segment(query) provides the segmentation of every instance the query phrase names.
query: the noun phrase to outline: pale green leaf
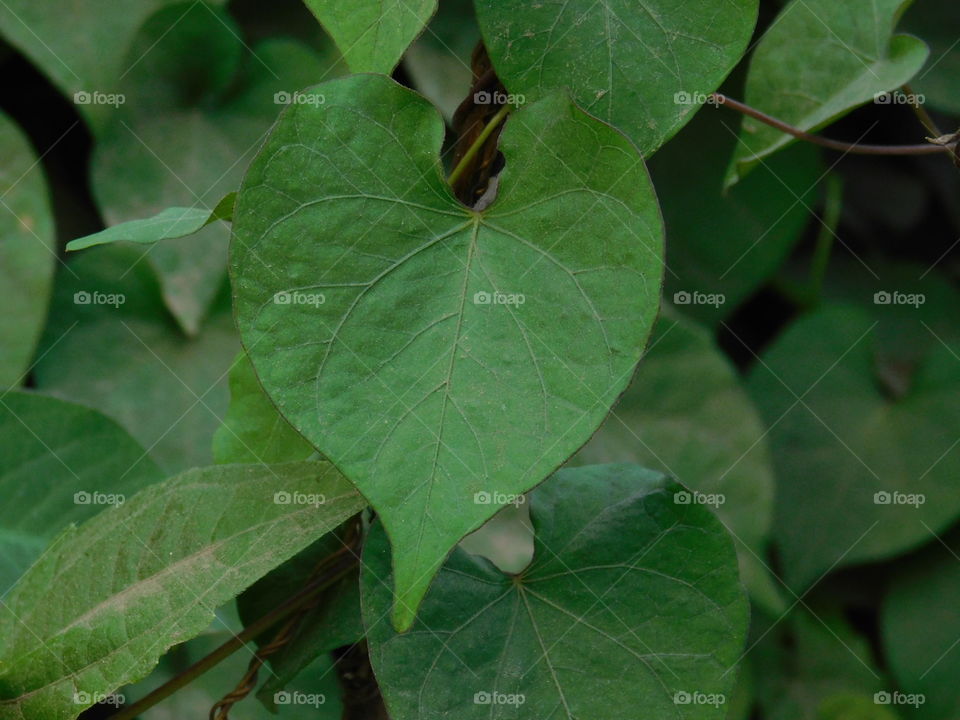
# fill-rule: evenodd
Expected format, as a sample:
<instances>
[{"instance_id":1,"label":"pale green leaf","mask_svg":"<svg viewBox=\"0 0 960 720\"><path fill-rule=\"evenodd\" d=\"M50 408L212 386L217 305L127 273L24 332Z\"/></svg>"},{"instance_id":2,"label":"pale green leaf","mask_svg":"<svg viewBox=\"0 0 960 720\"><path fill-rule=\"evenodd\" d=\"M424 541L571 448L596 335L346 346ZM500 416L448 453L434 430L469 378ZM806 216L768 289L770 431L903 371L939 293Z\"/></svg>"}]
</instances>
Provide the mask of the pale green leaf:
<instances>
[{"instance_id":1,"label":"pale green leaf","mask_svg":"<svg viewBox=\"0 0 960 720\"><path fill-rule=\"evenodd\" d=\"M300 104L283 114L242 185L235 216L232 267L238 321L246 348L265 390L291 424L356 483L383 519L395 549L398 604L394 618L399 627L408 626L431 578L450 548L505 503L498 493L518 494L536 485L587 440L630 379L657 310L662 272L662 227L656 201L640 156L625 137L579 110L558 94L518 112L508 120L501 142L506 161L496 201L482 213L461 206L443 180L438 155L443 135L442 119L422 98L381 76L361 75L319 86L308 93L326 97L323 105ZM475 500L480 492L490 493L491 504Z\"/></svg>"},{"instance_id":2,"label":"pale green leaf","mask_svg":"<svg viewBox=\"0 0 960 720\"><path fill-rule=\"evenodd\" d=\"M476 0L477 14L484 40L498 75L510 91L531 102L552 89L567 88L579 106L628 134L645 155L651 154L688 122L743 56L757 20L758 0L701 0L695 3L670 0L603 0L555 0L531 3L526 0Z\"/></svg>"},{"instance_id":3,"label":"pale green leaf","mask_svg":"<svg viewBox=\"0 0 960 720\"><path fill-rule=\"evenodd\" d=\"M406 49L421 32L437 8L437 0L355 0L347 4L339 0L305 0L305 4L317 18L336 43L352 72L357 73L367 72L389 74L394 69Z\"/></svg>"},{"instance_id":4,"label":"pale green leaf","mask_svg":"<svg viewBox=\"0 0 960 720\"><path fill-rule=\"evenodd\" d=\"M0 389L21 385L28 370L45 321L56 261L56 249L54 227L42 167L27 140L16 126L4 115L0 113L0 148L3 158L0 176L0 296L8 304L0 315Z\"/></svg>"},{"instance_id":5,"label":"pale green leaf","mask_svg":"<svg viewBox=\"0 0 960 720\"><path fill-rule=\"evenodd\" d=\"M162 478L161 471L143 449L118 425L98 412L79 405L32 393L10 392L0 397L0 519L0 596L4 595L41 552L46 543L66 525L84 520L113 504L122 503L140 489Z\"/></svg>"},{"instance_id":6,"label":"pale green leaf","mask_svg":"<svg viewBox=\"0 0 960 720\"><path fill-rule=\"evenodd\" d=\"M75 692L96 697L146 675L166 649L201 632L212 620L215 608L235 596L252 582L363 507L362 497L327 463L302 463L272 466L222 466L193 470L142 491L122 505L101 513L83 525L65 530L0 607L0 718L22 720L73 718L91 702L75 701ZM277 502L277 493L313 498L318 502ZM56 603L45 602L53 588L63 589Z\"/></svg>"},{"instance_id":7,"label":"pale green leaf","mask_svg":"<svg viewBox=\"0 0 960 720\"><path fill-rule=\"evenodd\" d=\"M749 105L805 131L818 130L856 107L872 101L879 94L897 88L910 80L923 65L928 55L927 45L915 37L893 33L897 20L912 0L794 0L783 9L752 55L744 99ZM794 137L747 117L726 183L733 184L770 155L795 141Z\"/></svg>"},{"instance_id":8,"label":"pale green leaf","mask_svg":"<svg viewBox=\"0 0 960 720\"><path fill-rule=\"evenodd\" d=\"M396 634L382 618L390 610L390 551L384 532L375 527L364 548L362 579L363 608L372 663L393 720L429 720L452 717L590 718L594 720L723 718L747 629L748 606L737 576L735 554L728 535L706 507L674 502L683 487L655 472L628 465L606 465L562 470L529 496L536 536L535 559L519 575L505 575L483 559L457 549L439 574L410 633ZM716 700L712 703L683 703L684 693Z\"/></svg>"}]
</instances>

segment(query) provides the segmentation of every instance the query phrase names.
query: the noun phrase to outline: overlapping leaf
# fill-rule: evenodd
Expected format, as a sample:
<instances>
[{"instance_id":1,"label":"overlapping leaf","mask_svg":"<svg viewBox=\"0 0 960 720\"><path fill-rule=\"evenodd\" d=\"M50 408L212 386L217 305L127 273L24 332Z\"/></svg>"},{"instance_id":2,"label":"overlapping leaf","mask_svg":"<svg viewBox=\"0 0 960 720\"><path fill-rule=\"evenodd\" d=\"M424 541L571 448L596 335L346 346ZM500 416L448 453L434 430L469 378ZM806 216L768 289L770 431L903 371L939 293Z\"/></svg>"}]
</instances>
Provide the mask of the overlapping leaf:
<instances>
[{"instance_id":1,"label":"overlapping leaf","mask_svg":"<svg viewBox=\"0 0 960 720\"><path fill-rule=\"evenodd\" d=\"M626 464L563 469L529 496L536 535L535 558L520 575L505 575L485 560L457 549L440 573L411 632L397 635L384 620L390 606L390 551L384 532L375 527L364 549L362 595L372 663L391 716L397 720L431 720L435 718L556 717L620 720L624 718L722 718L735 673L728 669L737 661L746 632L748 607L738 581L732 543L718 521L702 506L677 504L674 496L684 488L660 474ZM694 695L715 701L683 702Z\"/></svg>"},{"instance_id":2,"label":"overlapping leaf","mask_svg":"<svg viewBox=\"0 0 960 720\"><path fill-rule=\"evenodd\" d=\"M0 389L21 384L30 365L46 316L56 259L54 228L42 168L27 140L16 126L4 115L0 114L0 148L4 159L0 174L0 294L12 307L0 315Z\"/></svg>"},{"instance_id":3,"label":"overlapping leaf","mask_svg":"<svg viewBox=\"0 0 960 720\"><path fill-rule=\"evenodd\" d=\"M231 260L238 320L243 341L264 388L291 424L349 476L377 509L395 546L398 626L408 626L431 577L455 541L487 520L504 501L499 494L519 494L541 481L588 438L630 378L657 310L662 268L662 230L658 208L641 159L627 139L556 96L520 111L508 121L501 141L506 162L495 203L481 214L458 203L442 178L437 152L444 132L440 117L423 99L380 76L356 76L307 91L325 97L325 105L302 104L284 113L247 175L238 198Z\"/></svg>"},{"instance_id":4,"label":"overlapping leaf","mask_svg":"<svg viewBox=\"0 0 960 720\"><path fill-rule=\"evenodd\" d=\"M871 101L879 94L896 88L909 81L925 62L928 52L926 45L916 37L893 34L897 20L912 0L794 0L787 5L764 35L752 57L746 87L746 103L805 131L817 130L856 107ZM791 136L753 119L745 119L739 145L727 180L731 185L771 154L795 141Z\"/></svg>"},{"instance_id":5,"label":"overlapping leaf","mask_svg":"<svg viewBox=\"0 0 960 720\"><path fill-rule=\"evenodd\" d=\"M66 529L0 607L0 718L22 720L73 718L95 699L147 674L164 650L201 632L213 618L214 609L271 569L364 507L362 499L328 463L302 463L273 466L224 466L193 470L142 491L123 505L100 514L83 525ZM52 588L69 588L56 602L46 602ZM277 502L276 493L305 498L305 502Z\"/></svg>"},{"instance_id":6,"label":"overlapping leaf","mask_svg":"<svg viewBox=\"0 0 960 720\"><path fill-rule=\"evenodd\" d=\"M573 0L530 3L524 0L477 0L476 9L483 37L499 77L510 91L532 101L551 89L567 88L579 106L622 130L634 140L644 154L651 154L691 119L693 115L739 61L752 34L757 16L758 0L701 0L693 4L668 0Z\"/></svg>"}]
</instances>

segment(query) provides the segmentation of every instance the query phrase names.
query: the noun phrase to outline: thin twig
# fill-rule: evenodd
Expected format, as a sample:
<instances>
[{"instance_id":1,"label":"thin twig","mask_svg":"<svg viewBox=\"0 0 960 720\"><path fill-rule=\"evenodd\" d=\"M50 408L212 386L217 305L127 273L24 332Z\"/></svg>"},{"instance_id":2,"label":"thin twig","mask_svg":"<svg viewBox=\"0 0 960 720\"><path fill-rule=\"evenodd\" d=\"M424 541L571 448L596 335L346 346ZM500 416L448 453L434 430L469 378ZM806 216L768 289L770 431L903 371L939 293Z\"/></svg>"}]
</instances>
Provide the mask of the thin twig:
<instances>
[{"instance_id":1,"label":"thin twig","mask_svg":"<svg viewBox=\"0 0 960 720\"><path fill-rule=\"evenodd\" d=\"M913 98L914 102L909 104L914 113L928 132L934 137L939 137L944 135L932 117L918 100L920 96L914 92L910 85L904 84L902 87L904 93L907 98Z\"/></svg>"},{"instance_id":2,"label":"thin twig","mask_svg":"<svg viewBox=\"0 0 960 720\"><path fill-rule=\"evenodd\" d=\"M728 107L801 140L834 150L846 153L866 155L900 156L929 155L953 152L956 142L946 145L925 144L915 145L875 145L850 143L824 138L801 130L750 106L719 93L713 93L711 102Z\"/></svg>"}]
</instances>

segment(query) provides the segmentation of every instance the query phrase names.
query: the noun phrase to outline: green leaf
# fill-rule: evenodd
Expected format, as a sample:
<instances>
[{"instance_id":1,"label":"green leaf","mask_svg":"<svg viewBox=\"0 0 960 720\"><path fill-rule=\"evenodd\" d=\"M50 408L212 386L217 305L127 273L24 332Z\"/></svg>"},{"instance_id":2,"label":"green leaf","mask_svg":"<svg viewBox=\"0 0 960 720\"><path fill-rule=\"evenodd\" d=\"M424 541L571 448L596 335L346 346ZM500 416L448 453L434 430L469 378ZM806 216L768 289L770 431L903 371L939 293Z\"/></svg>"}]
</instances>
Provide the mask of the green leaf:
<instances>
[{"instance_id":1,"label":"green leaf","mask_svg":"<svg viewBox=\"0 0 960 720\"><path fill-rule=\"evenodd\" d=\"M0 596L4 595L42 551L47 542L65 526L91 517L109 505L120 503L142 488L163 478L160 469L139 445L117 424L94 410L52 398L30 393L9 392L0 397L0 516Z\"/></svg>"},{"instance_id":2,"label":"green leaf","mask_svg":"<svg viewBox=\"0 0 960 720\"><path fill-rule=\"evenodd\" d=\"M437 0L394 0L388 3L381 0L357 0L347 4L339 0L304 0L307 6L335 41L351 71L355 73L377 73L390 74L398 63L405 50L421 32L437 8Z\"/></svg>"},{"instance_id":3,"label":"green leaf","mask_svg":"<svg viewBox=\"0 0 960 720\"><path fill-rule=\"evenodd\" d=\"M776 272L788 257L811 218L811 208L817 207L823 170L817 149L808 144L799 144L774 157L732 189L724 190L724 176L737 143L737 127L729 112L707 109L697 115L676 137L653 156L649 166L667 226L667 265L665 297L677 304L677 309L704 323L715 325L731 315ZM679 172L677 168L695 168L696 172Z\"/></svg>"},{"instance_id":4,"label":"green leaf","mask_svg":"<svg viewBox=\"0 0 960 720\"><path fill-rule=\"evenodd\" d=\"M0 390L22 384L31 362L45 322L56 261L56 247L53 221L42 168L27 140L12 121L0 113L0 152L4 159L0 174L0 293L11 308L0 314Z\"/></svg>"},{"instance_id":5,"label":"green leaf","mask_svg":"<svg viewBox=\"0 0 960 720\"><path fill-rule=\"evenodd\" d=\"M93 191L107 223L111 225L152 216L169 206L184 206L215 213L219 199L239 186L244 169L283 105L301 87L320 81L336 68L335 54L320 55L297 41L271 38L246 49L240 30L227 13L192 1L168 6L150 18L135 36L129 55L130 69L121 86L127 101L114 112L100 135L92 160ZM165 240L141 251L160 279L164 300L187 335L196 335L215 298L226 270L229 229L216 222L186 238Z\"/></svg>"},{"instance_id":6,"label":"green leaf","mask_svg":"<svg viewBox=\"0 0 960 720\"><path fill-rule=\"evenodd\" d=\"M756 556L763 557L773 512L773 486L772 462L757 411L739 381L736 371L704 330L667 315L658 321L646 354L633 381L601 428L571 462L578 465L618 462L630 462L667 473L709 502L734 536L744 568L758 563Z\"/></svg>"},{"instance_id":7,"label":"green leaf","mask_svg":"<svg viewBox=\"0 0 960 720\"><path fill-rule=\"evenodd\" d=\"M909 81L925 62L929 51L922 41L912 36L892 34L897 20L912 0L794 0L785 7L761 40L751 60L744 99L749 105L805 131L818 130L855 108L873 100L879 94L896 88ZM744 121L739 144L727 180L728 185L735 183L765 158L795 141L793 137L748 117Z\"/></svg>"},{"instance_id":8,"label":"green leaf","mask_svg":"<svg viewBox=\"0 0 960 720\"><path fill-rule=\"evenodd\" d=\"M931 719L956 716L960 709L960 695L955 680L960 670L956 641L960 634L960 619L956 611L956 599L960 594L960 564L956 557L957 533L951 533L939 543L935 543L902 565L890 581L888 594L883 602L880 620L883 643L892 672L902 693L923 694L925 701L916 711L911 707L905 708L907 717Z\"/></svg>"},{"instance_id":9,"label":"green leaf","mask_svg":"<svg viewBox=\"0 0 960 720\"><path fill-rule=\"evenodd\" d=\"M229 409L213 439L213 453L215 461L220 464L247 462L272 463L305 460L315 453L312 446L301 437L279 413L261 387L251 363L245 354L241 353L235 360L231 368L229 378L231 399Z\"/></svg>"},{"instance_id":10,"label":"green leaf","mask_svg":"<svg viewBox=\"0 0 960 720\"><path fill-rule=\"evenodd\" d=\"M879 324L868 312L852 305L828 306L798 320L783 333L753 368L747 385L769 428L778 486L774 528L786 579L796 590L806 587L823 573L837 567L889 557L929 540L932 532L949 525L960 513L960 501L953 485L960 472L960 454L950 452L956 439L953 429L960 425L960 408L954 400L960 387L959 344L955 338L941 342L929 324L924 329L920 315L914 321L918 335L926 335L926 344L912 343L913 357L888 355L885 309L917 313L911 306L876 305L883 322ZM954 316L959 305L954 297L951 304L933 312Z\"/></svg>"},{"instance_id":11,"label":"green leaf","mask_svg":"<svg viewBox=\"0 0 960 720\"><path fill-rule=\"evenodd\" d=\"M359 572L355 570L323 592L314 608L303 619L295 636L269 659L270 674L257 692L258 699L270 710L276 711L275 694L289 688L317 659L340 647L354 644L363 638L364 630L360 614ZM344 547L340 532L326 534L311 546L261 579L238 598L237 603L241 618L248 623L258 619L300 590L323 559ZM271 639L268 634L260 639L260 644L266 644Z\"/></svg>"},{"instance_id":12,"label":"green leaf","mask_svg":"<svg viewBox=\"0 0 960 720\"><path fill-rule=\"evenodd\" d=\"M643 162L627 139L557 95L512 115L501 138L506 163L495 202L481 213L461 206L443 180L438 155L444 128L439 115L422 98L381 76L361 75L329 83L307 92L326 97L323 105L300 104L284 113L243 181L235 216L232 267L239 329L262 385L289 422L358 486L382 518L395 549L398 627L407 627L433 575L452 546L506 503L499 494L518 494L536 485L587 440L630 379L657 311L662 269L662 225ZM476 493L489 493L491 504L476 501Z\"/></svg>"},{"instance_id":13,"label":"green leaf","mask_svg":"<svg viewBox=\"0 0 960 720\"><path fill-rule=\"evenodd\" d=\"M526 101L536 100L548 91L566 87L580 107L629 134L645 156L651 154L690 120L709 94L716 89L744 54L756 22L758 0L702 0L696 3L679 3L672 0L648 0L645 4L626 0L547 2L530 3L525 0L476 0L477 14L483 36L498 76L512 93L523 95Z\"/></svg>"},{"instance_id":14,"label":"green leaf","mask_svg":"<svg viewBox=\"0 0 960 720\"><path fill-rule=\"evenodd\" d=\"M0 612L0 719L73 718L91 702L75 702L74 693L108 694L124 684L145 676L166 649L201 632L214 616L214 609L236 595L253 581L365 506L361 496L327 463L300 463L274 466L223 466L192 470L141 492L123 505L100 514L83 525L65 530L6 600ZM278 492L324 499L316 503L277 502ZM55 603L43 602L53 588L70 588Z\"/></svg>"},{"instance_id":15,"label":"green leaf","mask_svg":"<svg viewBox=\"0 0 960 720\"><path fill-rule=\"evenodd\" d=\"M46 392L96 408L115 419L137 439L166 470L171 472L212 463L211 441L229 404L227 373L240 346L232 320L226 286L222 288L213 313L197 337L185 338L167 311L152 272L137 246L109 245L71 256L68 271L61 273L56 286L51 316L41 347L41 357L35 372L37 386Z\"/></svg>"},{"instance_id":16,"label":"green leaf","mask_svg":"<svg viewBox=\"0 0 960 720\"><path fill-rule=\"evenodd\" d=\"M66 247L66 251L75 251L94 246L116 242L127 241L142 244L150 244L164 240L180 238L194 234L207 225L217 220L231 220L236 193L231 193L223 198L212 211L200 208L185 208L177 207L167 208L151 218L130 221L113 226L107 229L69 242Z\"/></svg>"},{"instance_id":17,"label":"green leaf","mask_svg":"<svg viewBox=\"0 0 960 720\"><path fill-rule=\"evenodd\" d=\"M400 720L444 718L454 711L458 718L520 717L531 718L570 717L609 720L628 718L724 718L725 704L682 704L683 693L728 696L733 686L735 666L746 634L748 607L738 580L732 543L719 522L703 506L676 504L675 494L684 488L659 474L624 464L562 470L529 497L536 534L534 562L519 575L505 575L486 561L457 549L441 571L411 632L397 635L382 618L389 610L390 552L384 533L376 526L365 544L362 575L363 609L372 663L391 717ZM494 693L504 703L482 703Z\"/></svg>"}]
</instances>

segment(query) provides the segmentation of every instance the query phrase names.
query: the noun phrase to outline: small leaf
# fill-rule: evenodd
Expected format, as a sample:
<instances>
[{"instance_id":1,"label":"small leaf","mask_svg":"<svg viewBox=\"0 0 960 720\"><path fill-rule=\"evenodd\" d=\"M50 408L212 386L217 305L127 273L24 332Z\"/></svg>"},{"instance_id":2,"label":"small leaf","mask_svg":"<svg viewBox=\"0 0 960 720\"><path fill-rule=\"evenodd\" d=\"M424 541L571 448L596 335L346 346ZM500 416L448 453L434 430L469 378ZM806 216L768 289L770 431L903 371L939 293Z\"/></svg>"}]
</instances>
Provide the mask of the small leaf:
<instances>
[{"instance_id":1,"label":"small leaf","mask_svg":"<svg viewBox=\"0 0 960 720\"><path fill-rule=\"evenodd\" d=\"M558 94L510 117L501 139L506 163L495 202L481 213L460 205L442 177L438 155L444 131L440 115L421 98L382 76L360 75L322 85L306 94L325 96L325 103L292 107L281 118L243 181L235 218L231 261L239 329L262 385L288 421L357 485L380 515L394 544L398 603L393 617L398 627L408 627L432 576L455 543L498 511L501 494L519 494L539 483L588 439L630 379L657 310L662 270L662 227L654 194L640 156L625 137L579 110Z\"/></svg>"},{"instance_id":2,"label":"small leaf","mask_svg":"<svg viewBox=\"0 0 960 720\"><path fill-rule=\"evenodd\" d=\"M40 553L49 540L68 524L85 520L113 504L120 504L139 490L163 478L161 471L143 449L118 425L98 412L79 405L32 393L8 392L0 398L0 518L0 596L4 595Z\"/></svg>"},{"instance_id":3,"label":"small leaf","mask_svg":"<svg viewBox=\"0 0 960 720\"><path fill-rule=\"evenodd\" d=\"M193 470L142 491L127 502L63 532L0 607L0 718L72 719L91 702L76 701L74 694L101 695L146 675L166 649L201 632L213 618L215 608L230 599L262 575L364 507L363 499L327 463L299 463L273 466L223 466ZM65 589L56 603L43 602L55 588ZM299 504L297 497L317 500Z\"/></svg>"},{"instance_id":4,"label":"small leaf","mask_svg":"<svg viewBox=\"0 0 960 720\"><path fill-rule=\"evenodd\" d=\"M213 451L215 462L222 464L248 462L271 463L305 460L315 453L314 448L296 432L280 414L262 389L247 355L241 352L231 368L229 378L231 398L229 409L213 440Z\"/></svg>"},{"instance_id":5,"label":"small leaf","mask_svg":"<svg viewBox=\"0 0 960 720\"><path fill-rule=\"evenodd\" d=\"M0 196L4 200L0 212L0 296L13 307L0 314L0 390L23 384L46 318L57 255L54 225L42 169L28 141L12 121L0 112L0 153L4 158L0 173Z\"/></svg>"},{"instance_id":6,"label":"small leaf","mask_svg":"<svg viewBox=\"0 0 960 720\"><path fill-rule=\"evenodd\" d=\"M536 532L535 559L520 575L505 575L485 560L457 549L439 574L410 633L398 635L381 619L390 607L390 553L385 534L376 526L365 544L362 575L363 608L372 662L391 717L397 720L506 717L622 719L723 718L735 675L733 671L746 635L749 609L738 580L732 543L721 525L704 506L675 503L675 494L684 488L659 474L626 464L564 469L530 495L531 514ZM683 703L695 693L716 703Z\"/></svg>"},{"instance_id":7,"label":"small leaf","mask_svg":"<svg viewBox=\"0 0 960 720\"><path fill-rule=\"evenodd\" d=\"M126 241L143 244L151 244L159 241L189 236L216 220L231 220L235 193L231 193L223 198L212 211L200 208L167 208L151 218L120 223L104 230L69 242L66 247L66 251L75 251L98 245Z\"/></svg>"},{"instance_id":8,"label":"small leaf","mask_svg":"<svg viewBox=\"0 0 960 720\"><path fill-rule=\"evenodd\" d=\"M922 315L914 319L916 338L905 347L886 347L887 324L908 323L907 318L887 317L890 304L873 306L882 323L863 310L852 305L830 305L798 320L783 333L753 368L747 385L768 426L778 486L774 531L781 553L785 579L798 592L832 568L891 557L931 539L931 532L945 527L960 515L957 479L960 475L960 454L952 452L960 419L960 406L955 402L960 386L960 363L955 335L941 343L921 321ZM950 305L929 311L955 318L958 306L955 291ZM919 311L902 304L894 311L902 316ZM898 331L899 343L910 336Z\"/></svg>"},{"instance_id":9,"label":"small leaf","mask_svg":"<svg viewBox=\"0 0 960 720\"><path fill-rule=\"evenodd\" d=\"M511 92L531 101L554 89L568 89L579 106L629 135L645 156L652 153L690 120L709 94L716 89L744 54L757 20L758 0L700 0L694 4L667 0L648 0L642 3L631 0L575 0L531 3L526 0L476 0L477 15L488 51L501 80Z\"/></svg>"},{"instance_id":10,"label":"small leaf","mask_svg":"<svg viewBox=\"0 0 960 720\"><path fill-rule=\"evenodd\" d=\"M437 0L396 0L386 3L381 0L355 0L347 4L340 0L305 0L306 5L317 18L336 43L352 72L390 74L398 63L405 50L421 32L437 8Z\"/></svg>"},{"instance_id":11,"label":"small leaf","mask_svg":"<svg viewBox=\"0 0 960 720\"><path fill-rule=\"evenodd\" d=\"M897 20L913 0L794 0L785 7L761 40L751 60L745 97L749 105L805 131L816 131L857 107L874 100L877 95L899 87L910 80L926 61L928 50L923 41L911 36L893 34ZM728 185L734 184L765 158L795 141L793 137L753 119L745 119L738 146L727 180Z\"/></svg>"}]
</instances>

